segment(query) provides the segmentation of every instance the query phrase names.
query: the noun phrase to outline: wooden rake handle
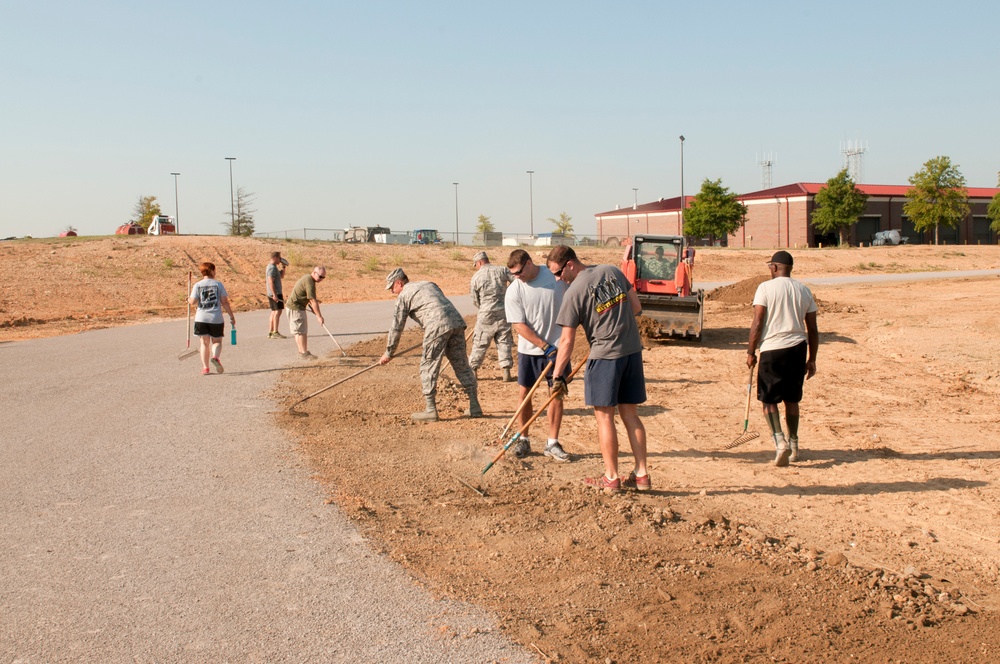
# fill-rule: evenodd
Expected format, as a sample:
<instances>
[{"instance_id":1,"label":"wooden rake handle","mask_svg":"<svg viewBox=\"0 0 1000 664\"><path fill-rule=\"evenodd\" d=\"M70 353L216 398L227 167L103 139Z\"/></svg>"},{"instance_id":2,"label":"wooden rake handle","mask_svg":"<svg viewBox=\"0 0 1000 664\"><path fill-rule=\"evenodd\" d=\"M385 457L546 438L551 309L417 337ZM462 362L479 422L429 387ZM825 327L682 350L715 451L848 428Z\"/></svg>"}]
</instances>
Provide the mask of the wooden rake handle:
<instances>
[{"instance_id":1,"label":"wooden rake handle","mask_svg":"<svg viewBox=\"0 0 1000 664\"><path fill-rule=\"evenodd\" d=\"M555 362L549 362L534 384L513 414L510 420L500 434L497 440L503 440L506 436L510 428L527 403L530 403L533 396L542 381L553 366Z\"/></svg>"},{"instance_id":2,"label":"wooden rake handle","mask_svg":"<svg viewBox=\"0 0 1000 664\"><path fill-rule=\"evenodd\" d=\"M483 476L496 462L500 460L513 443L520 438L524 431L526 431L534 421L538 418L551 402L559 396L559 392L554 392L545 402L511 439L505 444L495 458L487 464L481 472ZM583 366L587 360L586 356L578 364L569 375L567 379L572 379L575 375Z\"/></svg>"},{"instance_id":3,"label":"wooden rake handle","mask_svg":"<svg viewBox=\"0 0 1000 664\"><path fill-rule=\"evenodd\" d=\"M350 375L320 389L296 402L289 407L289 411L294 410L295 407L304 402L368 371L377 367L381 364L378 361ZM396 354L394 357L400 356L406 353L421 347L422 343L406 349Z\"/></svg>"}]
</instances>

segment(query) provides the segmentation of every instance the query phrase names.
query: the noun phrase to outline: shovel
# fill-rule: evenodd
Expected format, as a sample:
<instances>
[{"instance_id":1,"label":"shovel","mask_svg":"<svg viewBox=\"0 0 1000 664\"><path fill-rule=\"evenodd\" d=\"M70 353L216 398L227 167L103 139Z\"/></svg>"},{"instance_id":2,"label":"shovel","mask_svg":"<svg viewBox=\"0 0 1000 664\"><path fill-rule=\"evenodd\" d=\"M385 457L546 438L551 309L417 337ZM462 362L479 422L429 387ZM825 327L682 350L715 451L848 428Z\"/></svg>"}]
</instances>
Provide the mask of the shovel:
<instances>
[{"instance_id":1,"label":"shovel","mask_svg":"<svg viewBox=\"0 0 1000 664\"><path fill-rule=\"evenodd\" d=\"M192 272L189 270L189 276L187 296L187 336L186 349L179 354L177 359L181 361L198 354L198 349L191 350L190 346L191 342L191 305L189 300L192 284Z\"/></svg>"},{"instance_id":2,"label":"shovel","mask_svg":"<svg viewBox=\"0 0 1000 664\"><path fill-rule=\"evenodd\" d=\"M743 433L730 443L727 444L723 449L731 449L755 439L759 437L759 432L748 432L749 415L753 378L754 367L750 367L750 374L746 390L747 394L745 416L743 428Z\"/></svg>"}]
</instances>

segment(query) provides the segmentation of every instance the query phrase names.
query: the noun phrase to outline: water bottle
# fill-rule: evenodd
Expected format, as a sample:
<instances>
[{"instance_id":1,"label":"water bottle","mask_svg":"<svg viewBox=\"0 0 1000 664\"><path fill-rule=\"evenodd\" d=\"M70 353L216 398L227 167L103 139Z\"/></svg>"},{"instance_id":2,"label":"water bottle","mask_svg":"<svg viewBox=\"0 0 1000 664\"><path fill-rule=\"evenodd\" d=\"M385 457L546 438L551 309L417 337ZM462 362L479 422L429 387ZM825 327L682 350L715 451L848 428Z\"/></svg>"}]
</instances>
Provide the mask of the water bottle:
<instances>
[{"instance_id":1,"label":"water bottle","mask_svg":"<svg viewBox=\"0 0 1000 664\"><path fill-rule=\"evenodd\" d=\"M231 330L231 345L235 346L236 344L237 346L237 333L236 328L234 325Z\"/></svg>"}]
</instances>

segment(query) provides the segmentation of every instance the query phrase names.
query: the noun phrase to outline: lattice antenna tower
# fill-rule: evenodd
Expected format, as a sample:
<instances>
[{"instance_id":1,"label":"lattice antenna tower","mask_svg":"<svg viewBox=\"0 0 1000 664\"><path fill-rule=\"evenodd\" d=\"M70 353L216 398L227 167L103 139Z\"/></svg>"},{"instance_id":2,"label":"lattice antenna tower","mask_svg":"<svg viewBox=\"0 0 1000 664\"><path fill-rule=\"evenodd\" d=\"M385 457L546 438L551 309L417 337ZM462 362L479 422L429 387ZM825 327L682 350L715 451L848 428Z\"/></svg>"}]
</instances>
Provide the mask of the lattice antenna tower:
<instances>
[{"instance_id":1,"label":"lattice antenna tower","mask_svg":"<svg viewBox=\"0 0 1000 664\"><path fill-rule=\"evenodd\" d=\"M766 190L772 188L772 168L775 163L775 157L770 153L766 153L757 158L757 163L761 168L761 189Z\"/></svg>"},{"instance_id":2,"label":"lattice antenna tower","mask_svg":"<svg viewBox=\"0 0 1000 664\"><path fill-rule=\"evenodd\" d=\"M864 183L865 179L864 166L864 156L868 149L867 143L857 139L857 141L846 141L841 144L841 153L844 159L843 164L852 180L856 184Z\"/></svg>"}]
</instances>

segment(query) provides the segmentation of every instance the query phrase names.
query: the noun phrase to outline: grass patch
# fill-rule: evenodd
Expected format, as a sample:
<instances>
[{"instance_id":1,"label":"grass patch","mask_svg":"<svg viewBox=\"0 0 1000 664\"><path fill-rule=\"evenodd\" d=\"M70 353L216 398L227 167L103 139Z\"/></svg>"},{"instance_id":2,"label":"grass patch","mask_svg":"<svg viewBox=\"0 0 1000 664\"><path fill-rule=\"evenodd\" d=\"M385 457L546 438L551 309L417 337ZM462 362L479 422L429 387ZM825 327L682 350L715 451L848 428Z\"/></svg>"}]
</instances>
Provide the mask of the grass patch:
<instances>
[{"instance_id":1,"label":"grass patch","mask_svg":"<svg viewBox=\"0 0 1000 664\"><path fill-rule=\"evenodd\" d=\"M380 268L380 264L378 258L374 256L372 256L365 259L363 263L363 267L365 271L372 272L378 271Z\"/></svg>"},{"instance_id":2,"label":"grass patch","mask_svg":"<svg viewBox=\"0 0 1000 664\"><path fill-rule=\"evenodd\" d=\"M169 269L169 268L173 268L175 264L173 259L171 258L165 258L163 262L165 267Z\"/></svg>"},{"instance_id":3,"label":"grass patch","mask_svg":"<svg viewBox=\"0 0 1000 664\"><path fill-rule=\"evenodd\" d=\"M465 259L464 253L460 250L456 249L452 249L449 253L449 257L453 260L460 261Z\"/></svg>"},{"instance_id":4,"label":"grass patch","mask_svg":"<svg viewBox=\"0 0 1000 664\"><path fill-rule=\"evenodd\" d=\"M282 256L286 258L292 266L301 266L305 265L305 260L302 252L296 249L290 249L286 252L282 252Z\"/></svg>"},{"instance_id":5,"label":"grass patch","mask_svg":"<svg viewBox=\"0 0 1000 664\"><path fill-rule=\"evenodd\" d=\"M346 249L341 248L337 252L338 257L342 260L347 260L349 255Z\"/></svg>"}]
</instances>

